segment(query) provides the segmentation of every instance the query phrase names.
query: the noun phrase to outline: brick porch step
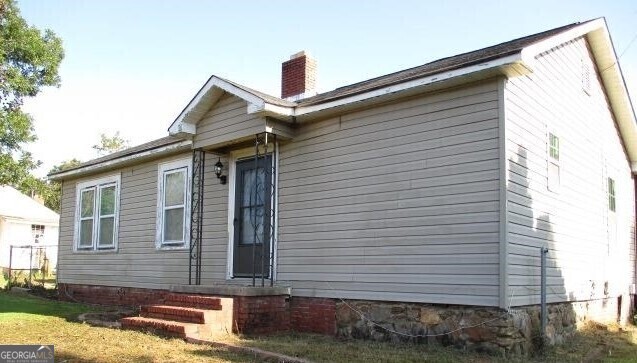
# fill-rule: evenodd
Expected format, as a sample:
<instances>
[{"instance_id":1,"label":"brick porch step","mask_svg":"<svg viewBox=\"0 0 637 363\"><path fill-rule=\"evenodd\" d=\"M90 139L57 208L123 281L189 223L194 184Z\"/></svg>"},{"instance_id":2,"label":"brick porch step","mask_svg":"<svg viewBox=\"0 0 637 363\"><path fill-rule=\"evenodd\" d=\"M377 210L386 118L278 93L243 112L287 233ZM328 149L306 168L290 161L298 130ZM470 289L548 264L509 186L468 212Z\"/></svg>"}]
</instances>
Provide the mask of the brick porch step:
<instances>
[{"instance_id":1,"label":"brick porch step","mask_svg":"<svg viewBox=\"0 0 637 363\"><path fill-rule=\"evenodd\" d=\"M216 310L222 310L221 300L217 297L197 295L192 295L176 293L170 293L165 297L164 301L164 305L195 308L199 309Z\"/></svg>"},{"instance_id":2,"label":"brick porch step","mask_svg":"<svg viewBox=\"0 0 637 363\"><path fill-rule=\"evenodd\" d=\"M182 338L194 338L198 339L203 336L209 333L209 328L202 324L187 323L167 320L144 317L128 317L120 320L123 329L127 329L144 331Z\"/></svg>"},{"instance_id":3,"label":"brick porch step","mask_svg":"<svg viewBox=\"0 0 637 363\"><path fill-rule=\"evenodd\" d=\"M141 316L143 317L176 321L178 322L202 324L206 323L206 317L209 310L187 307L167 305L149 305L141 307Z\"/></svg>"}]
</instances>

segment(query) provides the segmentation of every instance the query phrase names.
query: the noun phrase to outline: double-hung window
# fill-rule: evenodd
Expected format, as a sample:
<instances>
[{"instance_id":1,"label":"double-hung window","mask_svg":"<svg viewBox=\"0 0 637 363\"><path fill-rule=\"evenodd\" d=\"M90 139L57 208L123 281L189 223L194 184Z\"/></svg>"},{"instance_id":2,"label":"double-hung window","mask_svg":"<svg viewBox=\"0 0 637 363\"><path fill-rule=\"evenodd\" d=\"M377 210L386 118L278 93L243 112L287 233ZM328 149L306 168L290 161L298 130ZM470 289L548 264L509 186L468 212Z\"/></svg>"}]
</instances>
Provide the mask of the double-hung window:
<instances>
[{"instance_id":1,"label":"double-hung window","mask_svg":"<svg viewBox=\"0 0 637 363\"><path fill-rule=\"evenodd\" d=\"M188 246L190 235L190 195L191 173L191 159L185 159L161 164L160 163L158 173L158 200L156 234L156 247L159 249L169 249L184 248Z\"/></svg>"},{"instance_id":2,"label":"double-hung window","mask_svg":"<svg viewBox=\"0 0 637 363\"><path fill-rule=\"evenodd\" d=\"M114 250L117 248L120 180L120 175L115 175L107 177L80 183L77 186L76 214L74 240L74 245L76 250Z\"/></svg>"}]
</instances>

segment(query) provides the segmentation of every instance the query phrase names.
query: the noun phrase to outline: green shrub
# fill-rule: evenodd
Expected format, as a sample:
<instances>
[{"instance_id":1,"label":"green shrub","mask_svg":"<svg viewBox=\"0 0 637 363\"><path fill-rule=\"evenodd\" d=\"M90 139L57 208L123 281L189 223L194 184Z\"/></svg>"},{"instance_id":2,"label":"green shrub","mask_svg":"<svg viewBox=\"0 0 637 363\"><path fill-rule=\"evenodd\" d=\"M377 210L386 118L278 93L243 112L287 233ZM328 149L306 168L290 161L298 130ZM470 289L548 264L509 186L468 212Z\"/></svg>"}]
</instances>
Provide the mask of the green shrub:
<instances>
[{"instance_id":1,"label":"green shrub","mask_svg":"<svg viewBox=\"0 0 637 363\"><path fill-rule=\"evenodd\" d=\"M9 280L8 276L8 272L2 271L2 272L0 275L0 289L6 289L8 285L8 280Z\"/></svg>"}]
</instances>

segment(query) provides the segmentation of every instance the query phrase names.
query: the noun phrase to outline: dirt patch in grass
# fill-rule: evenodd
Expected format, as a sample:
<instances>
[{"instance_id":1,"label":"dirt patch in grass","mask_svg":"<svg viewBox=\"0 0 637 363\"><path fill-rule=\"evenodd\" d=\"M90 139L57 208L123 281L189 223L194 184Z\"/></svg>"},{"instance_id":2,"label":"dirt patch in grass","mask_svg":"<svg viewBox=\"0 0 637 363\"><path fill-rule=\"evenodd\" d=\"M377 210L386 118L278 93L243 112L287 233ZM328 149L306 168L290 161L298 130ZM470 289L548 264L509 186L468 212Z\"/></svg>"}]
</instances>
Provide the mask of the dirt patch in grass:
<instances>
[{"instance_id":1,"label":"dirt patch in grass","mask_svg":"<svg viewBox=\"0 0 637 363\"><path fill-rule=\"evenodd\" d=\"M116 328L121 328L120 319L131 316L137 316L138 312L134 310L130 309L118 309L113 311L95 312L84 313L79 315L78 318L79 321L90 325L99 327Z\"/></svg>"},{"instance_id":2,"label":"dirt patch in grass","mask_svg":"<svg viewBox=\"0 0 637 363\"><path fill-rule=\"evenodd\" d=\"M40 297L52 300L57 300L59 299L58 290L54 288L45 288L44 286L34 285L29 291L30 294Z\"/></svg>"},{"instance_id":3,"label":"dirt patch in grass","mask_svg":"<svg viewBox=\"0 0 637 363\"><path fill-rule=\"evenodd\" d=\"M105 322L116 322L125 317L133 316L138 315L134 311L130 310L120 310L118 311L105 312L91 313L86 313L81 315L85 318L84 319L80 318L79 321L92 320L97 320Z\"/></svg>"}]
</instances>

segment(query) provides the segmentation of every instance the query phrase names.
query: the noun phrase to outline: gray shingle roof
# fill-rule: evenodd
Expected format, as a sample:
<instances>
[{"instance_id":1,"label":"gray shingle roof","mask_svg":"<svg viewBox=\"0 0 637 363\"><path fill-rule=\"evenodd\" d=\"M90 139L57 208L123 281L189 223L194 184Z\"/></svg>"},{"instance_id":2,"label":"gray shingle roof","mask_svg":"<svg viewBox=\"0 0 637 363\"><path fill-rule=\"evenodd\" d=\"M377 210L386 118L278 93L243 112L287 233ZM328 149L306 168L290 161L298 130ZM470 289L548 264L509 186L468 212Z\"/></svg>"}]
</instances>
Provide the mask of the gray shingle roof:
<instances>
[{"instance_id":1,"label":"gray shingle roof","mask_svg":"<svg viewBox=\"0 0 637 363\"><path fill-rule=\"evenodd\" d=\"M224 78L216 77L235 86L262 99L268 103L280 106L289 107L293 107L297 105L295 102L288 101L253 89L237 83Z\"/></svg>"},{"instance_id":2,"label":"gray shingle roof","mask_svg":"<svg viewBox=\"0 0 637 363\"><path fill-rule=\"evenodd\" d=\"M577 26L594 20L574 23L531 35L519 38L477 50L468 52L453 56L440 59L415 67L399 71L342 87L294 102L275 97L220 77L219 78L237 87L258 97L271 104L288 107L316 105L349 96L407 81L484 62L490 60L499 58L519 52L524 48Z\"/></svg>"},{"instance_id":3,"label":"gray shingle roof","mask_svg":"<svg viewBox=\"0 0 637 363\"><path fill-rule=\"evenodd\" d=\"M98 164L117 159L132 155L166 146L184 141L184 139L172 136L168 136L135 146L98 158L84 162L73 168L63 170L55 173L49 174L49 176L52 176L74 170Z\"/></svg>"},{"instance_id":4,"label":"gray shingle roof","mask_svg":"<svg viewBox=\"0 0 637 363\"><path fill-rule=\"evenodd\" d=\"M574 23L568 25L520 38L477 50L441 59L419 66L338 88L332 91L322 93L312 97L301 100L297 105L304 106L320 104L344 97L411 80L446 71L452 70L498 58L513 54L528 46L570 29L584 23Z\"/></svg>"}]
</instances>

